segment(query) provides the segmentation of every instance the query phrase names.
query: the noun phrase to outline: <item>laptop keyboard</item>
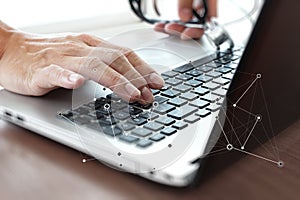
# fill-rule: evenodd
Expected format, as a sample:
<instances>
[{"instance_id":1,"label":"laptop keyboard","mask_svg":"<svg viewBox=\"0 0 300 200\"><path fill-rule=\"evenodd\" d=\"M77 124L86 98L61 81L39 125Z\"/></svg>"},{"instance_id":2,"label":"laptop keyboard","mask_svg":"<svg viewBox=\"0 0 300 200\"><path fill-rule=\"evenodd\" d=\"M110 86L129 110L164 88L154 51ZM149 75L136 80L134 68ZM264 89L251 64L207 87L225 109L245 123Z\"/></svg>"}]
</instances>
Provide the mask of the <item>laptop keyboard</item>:
<instances>
[{"instance_id":1,"label":"laptop keyboard","mask_svg":"<svg viewBox=\"0 0 300 200\"><path fill-rule=\"evenodd\" d=\"M237 50L230 53L222 53L217 56L216 55L185 64L174 69L161 74L165 81L165 86L160 90L152 90L155 101L150 105L142 105L138 103L129 103L124 101L119 97L113 93L77 107L59 114L60 117L78 125L103 133L112 137L116 137L121 141L126 143L135 145L141 148L146 148L155 143L159 142L172 135L176 134L190 125L208 116L213 112L218 111L227 91L239 60L241 54L241 50Z\"/></svg>"}]
</instances>

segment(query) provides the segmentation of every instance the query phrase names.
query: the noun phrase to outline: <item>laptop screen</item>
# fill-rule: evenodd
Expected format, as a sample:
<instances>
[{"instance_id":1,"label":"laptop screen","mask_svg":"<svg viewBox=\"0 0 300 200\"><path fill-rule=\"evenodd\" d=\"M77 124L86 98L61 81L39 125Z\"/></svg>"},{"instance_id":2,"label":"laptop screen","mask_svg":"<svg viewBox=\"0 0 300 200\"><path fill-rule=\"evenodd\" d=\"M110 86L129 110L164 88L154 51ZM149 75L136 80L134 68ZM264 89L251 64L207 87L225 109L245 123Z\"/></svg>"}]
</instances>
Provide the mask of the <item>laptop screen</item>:
<instances>
[{"instance_id":1,"label":"laptop screen","mask_svg":"<svg viewBox=\"0 0 300 200\"><path fill-rule=\"evenodd\" d=\"M225 122L223 130L218 142L212 151L217 150L219 144L226 144L237 149L238 151L231 151L224 154L214 155L201 160L206 162L206 168L199 169L198 176L202 180L214 174L221 169L225 168L243 156L239 151L246 152L250 152L254 149L273 139L275 135L296 121L300 118L300 92L299 88L300 60L298 56L300 41L300 26L298 25L300 1L288 0L284 1L278 0L266 0L256 24L254 28L227 94L227 100L223 115L225 115ZM274 160L278 162L279 157L272 155ZM276 141L272 144L276 145Z\"/></svg>"}]
</instances>

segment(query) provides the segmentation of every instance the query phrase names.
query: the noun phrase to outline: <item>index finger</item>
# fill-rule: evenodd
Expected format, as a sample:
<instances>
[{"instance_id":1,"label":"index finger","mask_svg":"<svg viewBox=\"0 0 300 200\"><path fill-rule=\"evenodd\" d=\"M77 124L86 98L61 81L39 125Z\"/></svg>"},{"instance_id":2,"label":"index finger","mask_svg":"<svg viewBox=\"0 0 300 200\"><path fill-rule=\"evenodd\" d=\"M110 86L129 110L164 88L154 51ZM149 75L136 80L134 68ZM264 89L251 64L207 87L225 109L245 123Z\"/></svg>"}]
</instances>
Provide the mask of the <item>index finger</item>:
<instances>
[{"instance_id":1,"label":"index finger","mask_svg":"<svg viewBox=\"0 0 300 200\"><path fill-rule=\"evenodd\" d=\"M141 75L147 82L150 87L154 89L159 89L163 87L164 83L164 81L159 74L144 61L133 51L131 50L126 53L125 54L127 58L132 65Z\"/></svg>"}]
</instances>

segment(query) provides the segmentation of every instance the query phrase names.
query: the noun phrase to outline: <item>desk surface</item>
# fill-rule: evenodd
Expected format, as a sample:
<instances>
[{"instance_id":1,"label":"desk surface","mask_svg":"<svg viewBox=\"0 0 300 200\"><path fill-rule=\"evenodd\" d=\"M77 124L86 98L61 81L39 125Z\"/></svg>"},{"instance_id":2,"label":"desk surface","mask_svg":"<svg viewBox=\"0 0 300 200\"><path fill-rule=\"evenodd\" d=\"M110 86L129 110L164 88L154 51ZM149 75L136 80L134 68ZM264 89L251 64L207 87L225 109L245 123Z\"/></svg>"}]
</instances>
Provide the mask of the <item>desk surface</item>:
<instances>
[{"instance_id":1,"label":"desk surface","mask_svg":"<svg viewBox=\"0 0 300 200\"><path fill-rule=\"evenodd\" d=\"M200 185L193 189L189 188L181 189L159 185L130 174L116 171L96 161L82 163L82 155L76 151L21 128L0 120L0 198L4 200L34 199L58 199L71 200L84 199L90 200L97 199L166 199L271 199L298 199L300 193L299 189L300 181L300 120L278 135L276 139L281 158L285 163L284 168L279 168L269 163L247 155L223 170L217 171ZM264 150L260 147L253 152L258 154Z\"/></svg>"}]
</instances>

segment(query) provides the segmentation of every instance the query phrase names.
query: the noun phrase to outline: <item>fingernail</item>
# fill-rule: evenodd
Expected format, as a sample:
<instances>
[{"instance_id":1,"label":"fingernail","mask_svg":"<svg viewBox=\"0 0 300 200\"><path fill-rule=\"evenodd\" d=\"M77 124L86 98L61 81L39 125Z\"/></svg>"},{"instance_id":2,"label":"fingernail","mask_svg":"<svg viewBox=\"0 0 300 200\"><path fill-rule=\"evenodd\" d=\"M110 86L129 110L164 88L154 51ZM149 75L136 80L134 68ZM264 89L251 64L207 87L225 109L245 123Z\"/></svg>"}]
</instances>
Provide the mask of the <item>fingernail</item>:
<instances>
[{"instance_id":1,"label":"fingernail","mask_svg":"<svg viewBox=\"0 0 300 200\"><path fill-rule=\"evenodd\" d=\"M70 75L69 76L68 80L73 83L75 83L81 79L81 76L77 74L74 73Z\"/></svg>"},{"instance_id":2,"label":"fingernail","mask_svg":"<svg viewBox=\"0 0 300 200\"><path fill-rule=\"evenodd\" d=\"M164 85L165 84L163 78L162 80L162 76L161 78L157 73L151 73L150 78L151 83L154 84L155 84L159 87L163 87Z\"/></svg>"},{"instance_id":3,"label":"fingernail","mask_svg":"<svg viewBox=\"0 0 300 200\"><path fill-rule=\"evenodd\" d=\"M142 89L142 97L146 104L147 103L151 103L155 100L154 99L153 95L149 88L145 87Z\"/></svg>"},{"instance_id":4,"label":"fingernail","mask_svg":"<svg viewBox=\"0 0 300 200\"><path fill-rule=\"evenodd\" d=\"M130 83L127 83L125 86L125 88L127 92L130 96L130 97L135 98L139 98L141 94L139 90Z\"/></svg>"}]
</instances>

